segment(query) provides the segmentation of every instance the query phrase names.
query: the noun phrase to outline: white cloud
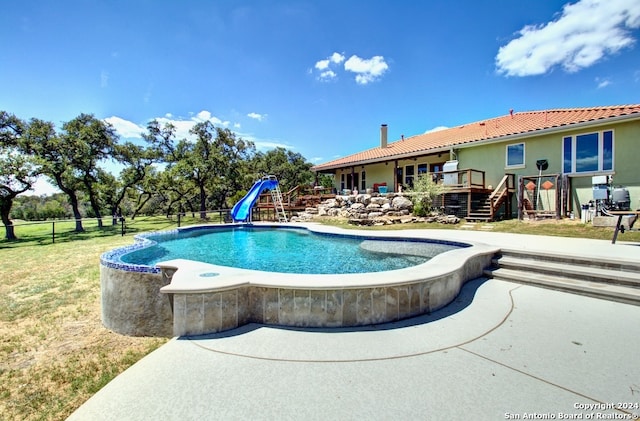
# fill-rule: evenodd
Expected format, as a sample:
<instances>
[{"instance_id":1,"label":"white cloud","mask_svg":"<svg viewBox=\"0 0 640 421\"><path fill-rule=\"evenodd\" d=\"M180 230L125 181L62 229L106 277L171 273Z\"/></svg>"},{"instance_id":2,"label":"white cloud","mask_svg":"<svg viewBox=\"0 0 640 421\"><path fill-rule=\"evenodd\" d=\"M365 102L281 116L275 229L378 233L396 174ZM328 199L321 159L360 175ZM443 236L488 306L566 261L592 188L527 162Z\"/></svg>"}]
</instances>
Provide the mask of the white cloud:
<instances>
[{"instance_id":1,"label":"white cloud","mask_svg":"<svg viewBox=\"0 0 640 421\"><path fill-rule=\"evenodd\" d=\"M380 77L387 71L389 67L382 56L375 56L369 59L363 59L353 54L344 64L345 70L356 73L355 81L359 84L367 84L376 80Z\"/></svg>"},{"instance_id":2,"label":"white cloud","mask_svg":"<svg viewBox=\"0 0 640 421\"><path fill-rule=\"evenodd\" d=\"M598 89L603 88L611 84L611 80L607 78L601 78L597 77L595 80Z\"/></svg>"},{"instance_id":3,"label":"white cloud","mask_svg":"<svg viewBox=\"0 0 640 421\"><path fill-rule=\"evenodd\" d=\"M329 67L330 61L329 59L324 59L326 60L321 60L317 62L316 61L315 67L316 69L321 70L321 71L326 69Z\"/></svg>"},{"instance_id":4,"label":"white cloud","mask_svg":"<svg viewBox=\"0 0 640 421\"><path fill-rule=\"evenodd\" d=\"M195 138L189 132L195 124L205 121L209 121L217 126L227 127L232 126L236 129L240 129L240 124L236 123L232 124L227 121L223 121L216 117L212 116L209 111L204 110L192 115L189 119L176 118L171 113L167 113L164 117L156 117L155 120L157 120L161 127L168 123L172 124L175 128L175 140ZM105 118L104 121L110 123L121 137L128 139L142 139L142 133L146 133L146 125L140 125L116 116ZM253 142L258 150L264 151L276 148L281 147L291 150L295 149L295 146L269 139L261 139L249 134L236 132L236 135L244 140ZM247 115L252 118L263 119L268 116L264 114L251 113Z\"/></svg>"},{"instance_id":5,"label":"white cloud","mask_svg":"<svg viewBox=\"0 0 640 421\"><path fill-rule=\"evenodd\" d=\"M217 126L227 127L230 126L230 122L221 120L213 115L208 111L204 110L199 112L187 119L176 118L170 113L165 114L165 116L155 118L162 127L168 123L172 124L175 128L175 138L179 140L182 139L190 139L194 137L189 132L195 124L206 121L208 121ZM104 119L104 121L110 123L121 137L131 139L142 139L142 133L146 132L146 124L140 125L116 116L112 116Z\"/></svg>"},{"instance_id":6,"label":"white cloud","mask_svg":"<svg viewBox=\"0 0 640 421\"><path fill-rule=\"evenodd\" d=\"M274 149L279 147L291 150L295 148L290 145L284 143L273 141L264 140L260 140L252 137L251 141L255 144L257 150L267 150ZM241 136L243 139L247 139L245 137Z\"/></svg>"},{"instance_id":7,"label":"white cloud","mask_svg":"<svg viewBox=\"0 0 640 421\"><path fill-rule=\"evenodd\" d=\"M324 81L328 81L337 78L337 73L330 67L335 67L344 61L345 57L344 55L336 52L334 52L331 56L325 59L319 61L315 63L314 68L320 72L318 76L318 80Z\"/></svg>"},{"instance_id":8,"label":"white cloud","mask_svg":"<svg viewBox=\"0 0 640 421\"><path fill-rule=\"evenodd\" d=\"M108 87L109 75L110 74L106 71L105 70L101 71L100 80L101 78L101 87L104 88Z\"/></svg>"},{"instance_id":9,"label":"white cloud","mask_svg":"<svg viewBox=\"0 0 640 421\"><path fill-rule=\"evenodd\" d=\"M581 0L573 4L567 3L557 19L542 25L527 25L518 32L518 37L500 48L496 57L497 72L509 76L527 76L544 74L559 65L566 71L571 73L590 66L606 57L635 44L635 39L629 30L640 28L640 3L636 0Z\"/></svg>"},{"instance_id":10,"label":"white cloud","mask_svg":"<svg viewBox=\"0 0 640 421\"><path fill-rule=\"evenodd\" d=\"M330 70L328 70L321 73L320 73L319 77L321 80L325 80L332 79L337 77L337 75L334 71Z\"/></svg>"},{"instance_id":11,"label":"white cloud","mask_svg":"<svg viewBox=\"0 0 640 421\"><path fill-rule=\"evenodd\" d=\"M176 118L170 113L165 114L165 116L155 118L161 127L170 122L175 128L175 140L195 138L189 132L195 124L205 121L209 121L217 126L227 127L232 126L236 129L240 129L240 124L236 123L232 124L227 121L223 121L216 117L212 116L209 111L204 110L192 115L189 119ZM105 118L104 121L110 123L121 137L129 139L142 139L142 133L146 133L146 124L140 125L116 116ZM237 137L254 143L257 150L264 151L279 147L294 150L295 146L274 140L257 138L251 134L236 132ZM262 119L267 118L266 114L249 113L249 117L258 119L259 116Z\"/></svg>"},{"instance_id":12,"label":"white cloud","mask_svg":"<svg viewBox=\"0 0 640 421\"><path fill-rule=\"evenodd\" d=\"M252 112L248 114L247 113L247 117L260 121L263 121L264 118L266 118L266 114L260 114Z\"/></svg>"},{"instance_id":13,"label":"white cloud","mask_svg":"<svg viewBox=\"0 0 640 421\"><path fill-rule=\"evenodd\" d=\"M444 130L448 129L450 127L444 126L438 126L424 132L424 134L441 131Z\"/></svg>"},{"instance_id":14,"label":"white cloud","mask_svg":"<svg viewBox=\"0 0 640 421\"><path fill-rule=\"evenodd\" d=\"M331 55L330 60L331 62L337 64L339 64L343 62L345 58L345 56L339 53L335 52Z\"/></svg>"},{"instance_id":15,"label":"white cloud","mask_svg":"<svg viewBox=\"0 0 640 421\"><path fill-rule=\"evenodd\" d=\"M104 121L112 125L113 127L120 136L124 138L142 138L141 133L145 132L147 128L134 123L116 116L112 116L104 119Z\"/></svg>"}]
</instances>

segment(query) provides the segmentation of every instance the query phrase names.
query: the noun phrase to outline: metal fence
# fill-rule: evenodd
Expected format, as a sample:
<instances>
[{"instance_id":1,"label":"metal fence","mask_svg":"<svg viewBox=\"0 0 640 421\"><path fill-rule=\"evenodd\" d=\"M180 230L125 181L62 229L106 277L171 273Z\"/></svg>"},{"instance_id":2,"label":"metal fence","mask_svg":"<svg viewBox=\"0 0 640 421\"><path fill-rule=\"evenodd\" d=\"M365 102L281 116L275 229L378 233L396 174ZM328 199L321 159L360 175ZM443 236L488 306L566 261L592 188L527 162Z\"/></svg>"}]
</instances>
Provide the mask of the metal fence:
<instances>
[{"instance_id":1,"label":"metal fence","mask_svg":"<svg viewBox=\"0 0 640 421\"><path fill-rule=\"evenodd\" d=\"M161 230L188 225L201 224L212 224L225 223L231 221L229 208L203 212L197 211L165 215L147 215L139 216L134 219L110 216L101 218L102 226L99 226L99 218L82 218L78 220L72 218L40 221L13 221L13 231L19 241L55 242L62 239L72 240L82 238L83 235L94 235L98 232L102 235L119 235L123 236L128 233L137 233L145 231ZM0 225L0 242L6 242L4 226ZM76 221L82 222L83 232L76 231Z\"/></svg>"}]
</instances>

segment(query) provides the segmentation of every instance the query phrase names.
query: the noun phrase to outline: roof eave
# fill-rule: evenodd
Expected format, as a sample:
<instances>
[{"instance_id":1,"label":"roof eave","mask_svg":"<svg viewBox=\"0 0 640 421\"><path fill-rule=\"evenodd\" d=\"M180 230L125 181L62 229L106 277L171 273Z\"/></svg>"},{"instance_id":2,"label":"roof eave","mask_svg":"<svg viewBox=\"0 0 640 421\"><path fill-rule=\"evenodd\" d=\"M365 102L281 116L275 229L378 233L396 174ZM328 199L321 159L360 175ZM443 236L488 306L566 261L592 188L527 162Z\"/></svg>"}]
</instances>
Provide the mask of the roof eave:
<instances>
[{"instance_id":1,"label":"roof eave","mask_svg":"<svg viewBox=\"0 0 640 421\"><path fill-rule=\"evenodd\" d=\"M479 145L506 142L525 139L542 135L572 131L583 128L589 128L594 126L598 126L614 124L626 120L640 120L640 113L634 113L603 119L598 119L575 123L567 124L525 132L506 135L494 138L465 142L451 146L457 149L468 148Z\"/></svg>"},{"instance_id":2,"label":"roof eave","mask_svg":"<svg viewBox=\"0 0 640 421\"><path fill-rule=\"evenodd\" d=\"M362 165L395 161L395 160L446 152L452 149L457 149L468 148L480 145L513 141L525 139L542 135L572 131L579 129L612 124L627 120L636 120L640 119L640 113L631 113L629 114L601 119L597 119L576 123L568 124L525 132L511 134L493 138L467 141L431 149L427 149L379 158L373 158L345 164L336 164L319 169L310 168L315 172L322 172Z\"/></svg>"}]
</instances>

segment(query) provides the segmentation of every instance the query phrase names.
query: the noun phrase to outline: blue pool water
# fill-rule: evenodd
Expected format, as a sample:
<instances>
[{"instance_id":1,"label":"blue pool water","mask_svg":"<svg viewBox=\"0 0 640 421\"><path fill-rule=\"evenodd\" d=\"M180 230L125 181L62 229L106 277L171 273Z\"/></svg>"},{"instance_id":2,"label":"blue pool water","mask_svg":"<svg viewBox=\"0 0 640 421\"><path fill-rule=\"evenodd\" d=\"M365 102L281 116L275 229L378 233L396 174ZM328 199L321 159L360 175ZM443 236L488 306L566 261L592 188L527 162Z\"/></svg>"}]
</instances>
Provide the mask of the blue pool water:
<instances>
[{"instance_id":1,"label":"blue pool water","mask_svg":"<svg viewBox=\"0 0 640 421\"><path fill-rule=\"evenodd\" d=\"M146 236L157 244L127 253L119 257L121 261L128 264L152 266L159 262L175 259L186 259L225 266L273 272L313 274L361 273L394 270L424 263L437 254L459 248L463 245L437 242L377 239L373 238L366 239L348 236L316 234L303 229L264 228L236 227L237 228L196 229Z\"/></svg>"}]
</instances>

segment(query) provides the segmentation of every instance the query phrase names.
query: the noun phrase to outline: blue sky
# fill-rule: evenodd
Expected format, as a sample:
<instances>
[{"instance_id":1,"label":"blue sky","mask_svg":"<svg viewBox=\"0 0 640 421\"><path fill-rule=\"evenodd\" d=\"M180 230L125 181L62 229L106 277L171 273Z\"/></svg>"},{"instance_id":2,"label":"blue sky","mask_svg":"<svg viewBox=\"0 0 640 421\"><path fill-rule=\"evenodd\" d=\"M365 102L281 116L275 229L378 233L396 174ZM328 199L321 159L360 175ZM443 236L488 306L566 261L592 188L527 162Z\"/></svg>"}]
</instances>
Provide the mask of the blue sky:
<instances>
[{"instance_id":1,"label":"blue sky","mask_svg":"<svg viewBox=\"0 0 640 421\"><path fill-rule=\"evenodd\" d=\"M390 142L440 127L451 127L516 111L640 103L640 3L636 0L582 0L578 1L530 0L417 1L407 0L286 0L224 1L107 0L57 1L33 0L22 2L4 2L0 16L0 108L26 120L35 117L54 122L58 127L82 113L90 113L113 124L123 138L136 139L149 120L172 121L185 137L192 124L206 119L230 129L262 150L280 146L298 152L314 163L324 162L379 145L379 124L388 124Z\"/></svg>"}]
</instances>

